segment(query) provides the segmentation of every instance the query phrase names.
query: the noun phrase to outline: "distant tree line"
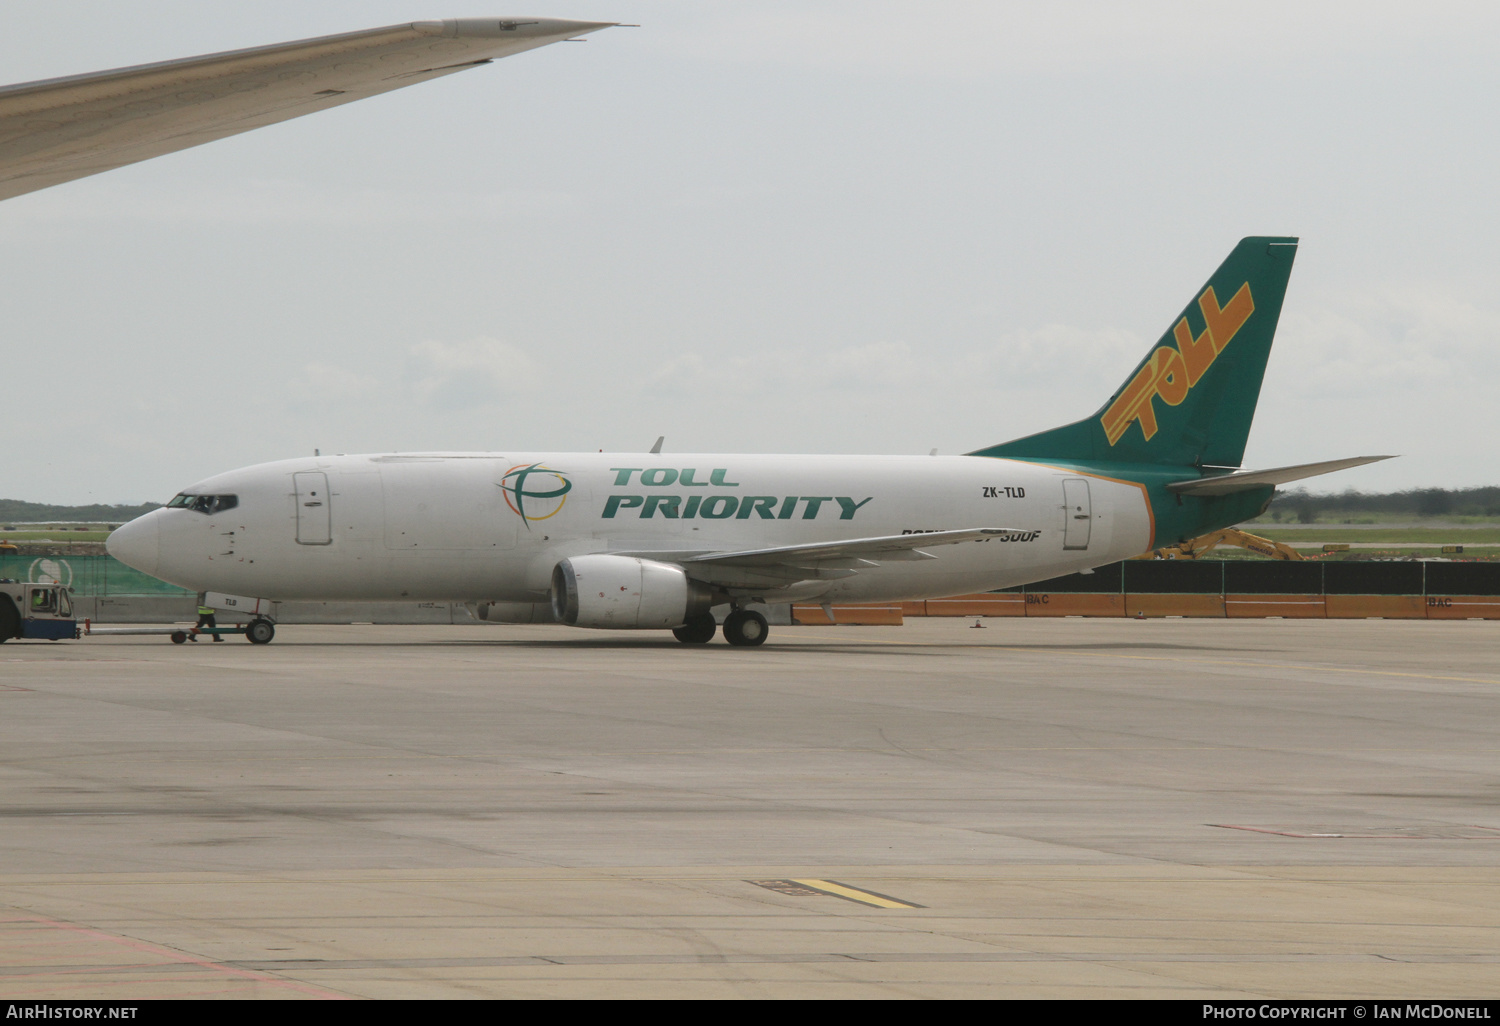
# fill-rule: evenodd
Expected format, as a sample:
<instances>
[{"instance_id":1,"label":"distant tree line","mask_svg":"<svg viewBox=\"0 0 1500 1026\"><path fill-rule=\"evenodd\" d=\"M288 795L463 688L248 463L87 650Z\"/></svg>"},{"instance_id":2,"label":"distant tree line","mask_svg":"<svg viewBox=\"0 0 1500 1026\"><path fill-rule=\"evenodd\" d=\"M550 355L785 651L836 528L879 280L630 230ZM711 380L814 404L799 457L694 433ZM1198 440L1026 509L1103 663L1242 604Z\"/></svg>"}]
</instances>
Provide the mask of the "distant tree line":
<instances>
[{"instance_id":1,"label":"distant tree line","mask_svg":"<svg viewBox=\"0 0 1500 1026\"><path fill-rule=\"evenodd\" d=\"M0 499L0 523L7 524L18 522L52 522L123 523L159 507L160 503L148 503L137 505L107 505L101 504L78 506L54 505L7 499Z\"/></svg>"},{"instance_id":2,"label":"distant tree line","mask_svg":"<svg viewBox=\"0 0 1500 1026\"><path fill-rule=\"evenodd\" d=\"M1365 493L1353 490L1335 494L1313 494L1297 489L1279 493L1271 504L1269 511L1273 516L1279 512L1284 520L1294 518L1299 522L1312 523L1321 515L1366 513L1405 514L1413 517L1466 516L1500 516L1500 485L1464 489L1427 488L1385 493Z\"/></svg>"}]
</instances>

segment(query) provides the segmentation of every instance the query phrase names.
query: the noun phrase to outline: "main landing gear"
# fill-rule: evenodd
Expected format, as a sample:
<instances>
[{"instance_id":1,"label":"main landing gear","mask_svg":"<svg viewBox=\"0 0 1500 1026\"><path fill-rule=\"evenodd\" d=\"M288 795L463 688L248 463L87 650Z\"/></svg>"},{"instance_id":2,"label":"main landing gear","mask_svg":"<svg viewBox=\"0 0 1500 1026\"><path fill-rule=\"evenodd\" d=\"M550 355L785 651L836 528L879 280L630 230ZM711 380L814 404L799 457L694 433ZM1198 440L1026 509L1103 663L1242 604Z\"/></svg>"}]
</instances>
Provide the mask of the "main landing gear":
<instances>
[{"instance_id":1,"label":"main landing gear","mask_svg":"<svg viewBox=\"0 0 1500 1026\"><path fill-rule=\"evenodd\" d=\"M749 610L734 610L726 618L723 625L724 638L732 646L752 647L762 645L768 636L768 622L761 613ZM703 613L690 619L682 626L674 629L673 633L677 640L686 644L706 644L712 640L717 630L715 618L709 613Z\"/></svg>"},{"instance_id":2,"label":"main landing gear","mask_svg":"<svg viewBox=\"0 0 1500 1026\"><path fill-rule=\"evenodd\" d=\"M711 641L717 630L717 624L713 615L706 612L691 618L683 625L673 630L674 635L678 641L687 644L705 644Z\"/></svg>"},{"instance_id":3,"label":"main landing gear","mask_svg":"<svg viewBox=\"0 0 1500 1026\"><path fill-rule=\"evenodd\" d=\"M726 618L723 625L723 633L726 641L733 646L755 647L764 643L768 635L768 622L763 615L756 611L740 609L731 613Z\"/></svg>"}]
</instances>

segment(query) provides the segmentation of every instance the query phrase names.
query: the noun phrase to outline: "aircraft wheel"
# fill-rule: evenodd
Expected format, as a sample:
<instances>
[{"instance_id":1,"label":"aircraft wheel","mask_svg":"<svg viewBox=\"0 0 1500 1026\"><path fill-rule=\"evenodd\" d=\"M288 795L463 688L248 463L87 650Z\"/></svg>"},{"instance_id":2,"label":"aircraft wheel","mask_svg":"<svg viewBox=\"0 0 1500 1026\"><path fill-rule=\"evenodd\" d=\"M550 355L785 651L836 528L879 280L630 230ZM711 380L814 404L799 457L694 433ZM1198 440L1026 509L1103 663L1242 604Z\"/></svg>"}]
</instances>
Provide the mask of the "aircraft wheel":
<instances>
[{"instance_id":1,"label":"aircraft wheel","mask_svg":"<svg viewBox=\"0 0 1500 1026\"><path fill-rule=\"evenodd\" d=\"M678 641L687 644L705 644L712 640L717 630L717 624L712 614L704 613L690 619L683 625L673 630L674 635Z\"/></svg>"},{"instance_id":2,"label":"aircraft wheel","mask_svg":"<svg viewBox=\"0 0 1500 1026\"><path fill-rule=\"evenodd\" d=\"M768 623L765 617L758 612L747 610L737 610L724 619L723 630L725 641L734 646L754 647L763 644L768 635Z\"/></svg>"},{"instance_id":3,"label":"aircraft wheel","mask_svg":"<svg viewBox=\"0 0 1500 1026\"><path fill-rule=\"evenodd\" d=\"M171 643L179 645L184 644L187 640L187 636L186 632L178 630L171 633L170 637Z\"/></svg>"},{"instance_id":4,"label":"aircraft wheel","mask_svg":"<svg viewBox=\"0 0 1500 1026\"><path fill-rule=\"evenodd\" d=\"M253 644L263 645L271 642L274 637L275 631L274 625L271 621L264 619L257 619L251 621L246 630L246 638Z\"/></svg>"}]
</instances>

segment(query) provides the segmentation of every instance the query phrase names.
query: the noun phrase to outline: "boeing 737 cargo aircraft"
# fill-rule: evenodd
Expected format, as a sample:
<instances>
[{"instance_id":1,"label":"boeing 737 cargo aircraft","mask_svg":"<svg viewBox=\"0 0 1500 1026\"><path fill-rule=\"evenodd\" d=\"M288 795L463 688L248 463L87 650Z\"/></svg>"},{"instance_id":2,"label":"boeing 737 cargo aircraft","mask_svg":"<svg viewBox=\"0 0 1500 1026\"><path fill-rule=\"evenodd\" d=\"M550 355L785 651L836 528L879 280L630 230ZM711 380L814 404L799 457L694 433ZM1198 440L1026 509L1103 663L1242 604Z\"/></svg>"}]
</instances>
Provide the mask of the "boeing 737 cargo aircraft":
<instances>
[{"instance_id":1,"label":"boeing 737 cargo aircraft","mask_svg":"<svg viewBox=\"0 0 1500 1026\"><path fill-rule=\"evenodd\" d=\"M879 601L936 597L1002 588L1091 568L1233 524L1263 511L1276 485L1384 458L1369 457L1251 472L1239 469L1296 249L1295 238L1243 239L1113 396L1091 418L958 457L576 454L505 451L317 457L266 464L209 478L112 534L107 549L132 567L190 589L263 600L462 600L480 619L623 629L671 629L683 643L705 643L716 634L715 608L727 609L722 633L734 646L763 644L768 625L752 603ZM0 200L460 70L607 26L545 19L460 19L410 24L0 89ZM249 625L252 642L271 641L274 624L262 616Z\"/></svg>"},{"instance_id":2,"label":"boeing 737 cargo aircraft","mask_svg":"<svg viewBox=\"0 0 1500 1026\"><path fill-rule=\"evenodd\" d=\"M463 601L483 620L623 629L671 629L683 643L707 643L717 631L713 607L729 607L722 633L732 645L760 645L768 624L751 603L881 601L929 598L997 589L1091 568L1240 522L1267 507L1275 485L1373 461L1377 456L1251 472L1239 470L1298 240L1254 236L1241 241L1100 411L1076 423L955 457L601 454L504 451L311 457L261 465L208 478L112 534L107 549L127 565L193 590L271 599ZM270 623L252 624L252 640L270 640Z\"/></svg>"}]
</instances>

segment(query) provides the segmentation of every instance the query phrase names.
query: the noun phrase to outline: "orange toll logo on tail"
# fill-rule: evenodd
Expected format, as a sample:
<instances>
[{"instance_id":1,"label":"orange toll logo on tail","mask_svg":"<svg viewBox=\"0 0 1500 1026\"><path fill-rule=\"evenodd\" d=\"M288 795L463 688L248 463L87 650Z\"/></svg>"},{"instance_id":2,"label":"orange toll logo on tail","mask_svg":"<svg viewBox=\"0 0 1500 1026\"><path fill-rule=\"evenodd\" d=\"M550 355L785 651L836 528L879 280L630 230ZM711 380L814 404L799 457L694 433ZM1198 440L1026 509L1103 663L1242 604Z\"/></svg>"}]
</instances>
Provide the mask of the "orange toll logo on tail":
<instances>
[{"instance_id":1,"label":"orange toll logo on tail","mask_svg":"<svg viewBox=\"0 0 1500 1026\"><path fill-rule=\"evenodd\" d=\"M1254 303L1248 282L1243 284L1227 304L1220 308L1213 286L1208 286L1197 300L1205 322L1205 331L1195 339L1184 315L1172 329L1177 347L1160 346L1102 416L1101 421L1110 445L1116 444L1133 421L1139 421L1144 438L1149 440L1157 433L1158 427L1152 399L1159 396L1169 406L1179 405L1254 311Z\"/></svg>"}]
</instances>

